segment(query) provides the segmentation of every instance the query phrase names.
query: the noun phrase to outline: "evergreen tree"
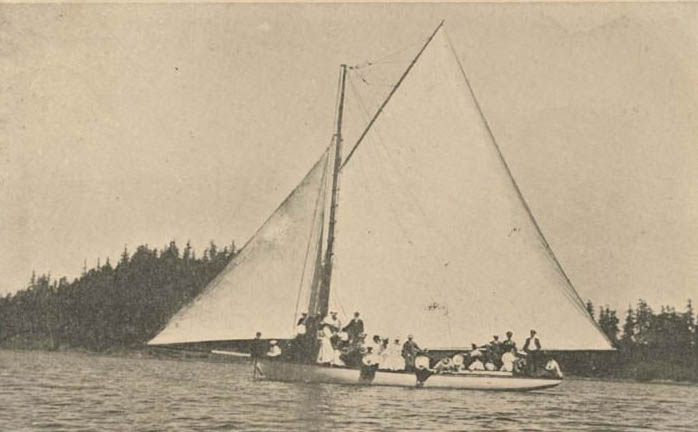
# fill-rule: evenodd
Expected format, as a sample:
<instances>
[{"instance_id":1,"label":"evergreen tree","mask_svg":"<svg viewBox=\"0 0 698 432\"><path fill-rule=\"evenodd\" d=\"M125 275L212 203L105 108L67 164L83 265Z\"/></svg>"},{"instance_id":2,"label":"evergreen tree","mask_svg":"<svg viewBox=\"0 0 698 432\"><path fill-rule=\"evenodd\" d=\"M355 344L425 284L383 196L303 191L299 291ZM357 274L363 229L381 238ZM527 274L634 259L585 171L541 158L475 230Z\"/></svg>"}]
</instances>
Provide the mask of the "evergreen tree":
<instances>
[{"instance_id":1,"label":"evergreen tree","mask_svg":"<svg viewBox=\"0 0 698 432\"><path fill-rule=\"evenodd\" d=\"M590 299L589 299L586 304L586 309L589 314L591 317L591 318L595 320L594 309L593 303L592 303Z\"/></svg>"},{"instance_id":2,"label":"evergreen tree","mask_svg":"<svg viewBox=\"0 0 698 432\"><path fill-rule=\"evenodd\" d=\"M604 332L612 343L616 346L617 340L617 336L619 332L618 323L619 325L619 320L616 315L616 311L611 309L607 306L604 308L600 308L599 325Z\"/></svg>"},{"instance_id":3,"label":"evergreen tree","mask_svg":"<svg viewBox=\"0 0 698 432\"><path fill-rule=\"evenodd\" d=\"M124 245L124 248L121 254L119 263L120 265L124 265L128 264L129 260L129 253L126 245Z\"/></svg>"},{"instance_id":4,"label":"evergreen tree","mask_svg":"<svg viewBox=\"0 0 698 432\"><path fill-rule=\"evenodd\" d=\"M630 346L634 342L635 326L635 319L634 312L630 304L626 312L626 317L625 322L623 326L623 330L622 341L626 346Z\"/></svg>"},{"instance_id":5,"label":"evergreen tree","mask_svg":"<svg viewBox=\"0 0 698 432\"><path fill-rule=\"evenodd\" d=\"M635 313L635 325L634 329L635 341L640 344L647 345L651 338L652 323L654 316L653 312L651 308L644 299L639 299L636 312Z\"/></svg>"},{"instance_id":6,"label":"evergreen tree","mask_svg":"<svg viewBox=\"0 0 698 432\"><path fill-rule=\"evenodd\" d=\"M683 314L686 327L690 333L695 332L695 317L692 305L691 299L687 300L686 310Z\"/></svg>"}]
</instances>

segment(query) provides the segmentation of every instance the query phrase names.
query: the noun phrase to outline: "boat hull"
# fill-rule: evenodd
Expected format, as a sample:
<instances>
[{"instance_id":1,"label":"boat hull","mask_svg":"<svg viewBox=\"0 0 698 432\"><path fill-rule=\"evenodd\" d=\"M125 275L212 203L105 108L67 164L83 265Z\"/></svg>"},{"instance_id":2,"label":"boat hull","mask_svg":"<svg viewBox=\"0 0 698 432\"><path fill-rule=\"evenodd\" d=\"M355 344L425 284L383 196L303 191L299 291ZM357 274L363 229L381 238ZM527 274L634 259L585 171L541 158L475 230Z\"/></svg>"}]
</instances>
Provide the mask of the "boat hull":
<instances>
[{"instance_id":1,"label":"boat hull","mask_svg":"<svg viewBox=\"0 0 698 432\"><path fill-rule=\"evenodd\" d=\"M297 364L279 361L259 360L256 365L256 375L258 379L275 381L359 385L436 388L445 389L478 390L523 391L537 390L554 387L560 384L562 380L554 378L542 378L514 376L505 372L474 372L454 374L434 374L427 379L419 386L415 374L402 371L376 371L372 379L362 379L360 370L343 367L331 367L316 365Z\"/></svg>"}]
</instances>

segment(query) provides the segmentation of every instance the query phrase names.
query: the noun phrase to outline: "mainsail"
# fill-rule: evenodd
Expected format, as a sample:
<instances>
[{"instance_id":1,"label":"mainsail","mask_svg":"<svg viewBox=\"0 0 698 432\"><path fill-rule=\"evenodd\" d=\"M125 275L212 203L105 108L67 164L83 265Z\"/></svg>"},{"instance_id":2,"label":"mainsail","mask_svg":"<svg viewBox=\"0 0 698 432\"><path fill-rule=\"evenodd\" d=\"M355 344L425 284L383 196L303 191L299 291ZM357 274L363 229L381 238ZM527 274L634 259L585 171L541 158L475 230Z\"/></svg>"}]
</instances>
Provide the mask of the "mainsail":
<instances>
[{"instance_id":1,"label":"mainsail","mask_svg":"<svg viewBox=\"0 0 698 432\"><path fill-rule=\"evenodd\" d=\"M530 329L537 329L546 349L611 349L606 337L596 327L547 246L505 166L443 29L439 30L342 170L342 183L330 307L347 316L359 310L370 333L400 338L411 332L422 346L433 348L469 347L470 342L483 343L511 329L519 340L527 336Z\"/></svg>"},{"instance_id":2,"label":"mainsail","mask_svg":"<svg viewBox=\"0 0 698 432\"><path fill-rule=\"evenodd\" d=\"M267 338L288 338L293 336L298 308L306 309L314 277L316 256L321 245L321 235L324 217L324 203L326 185L328 152L327 150L302 181L227 266L205 289L199 297L176 314L162 331L148 343L154 345L207 341L251 339L258 330Z\"/></svg>"},{"instance_id":3,"label":"mainsail","mask_svg":"<svg viewBox=\"0 0 698 432\"><path fill-rule=\"evenodd\" d=\"M323 242L334 233L325 217L332 187L328 187L328 151L236 257L193 303L181 310L149 344L163 344L252 338L258 330L267 338L292 338L294 321L300 311L327 309L318 306L320 272L334 266L329 285L329 307L347 318L356 310L363 315L367 331L386 337L403 337L411 332L422 346L433 349L461 348L488 341L492 335L512 330L519 341L536 328L546 350L611 349L609 342L594 323L550 249L522 197L490 131L444 30L440 27L420 54L369 128L361 145L352 149L341 170L342 185L337 214L337 234L333 253L322 263Z\"/></svg>"}]
</instances>

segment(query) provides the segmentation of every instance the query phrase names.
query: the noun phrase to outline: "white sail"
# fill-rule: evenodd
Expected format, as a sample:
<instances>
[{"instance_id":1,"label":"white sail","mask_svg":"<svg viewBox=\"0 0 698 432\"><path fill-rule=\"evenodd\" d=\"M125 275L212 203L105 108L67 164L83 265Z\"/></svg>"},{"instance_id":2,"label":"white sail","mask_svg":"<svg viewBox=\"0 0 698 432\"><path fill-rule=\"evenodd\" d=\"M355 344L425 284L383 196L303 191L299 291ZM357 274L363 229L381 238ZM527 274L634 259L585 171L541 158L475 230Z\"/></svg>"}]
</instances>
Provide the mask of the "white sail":
<instances>
[{"instance_id":1,"label":"white sail","mask_svg":"<svg viewBox=\"0 0 698 432\"><path fill-rule=\"evenodd\" d=\"M326 152L303 180L221 273L209 284L195 301L178 312L161 332L148 343L152 345L222 340L251 339L259 330L264 338L288 338L293 336L295 319L300 309L306 309L322 232L328 156Z\"/></svg>"},{"instance_id":2,"label":"white sail","mask_svg":"<svg viewBox=\"0 0 698 432\"><path fill-rule=\"evenodd\" d=\"M466 347L472 342L484 343L510 329L521 343L531 329L536 329L545 349L611 349L607 340L592 321L542 239L498 153L443 30L439 30L342 172L330 306L345 316L360 310L370 335L402 336L412 332L420 345L432 348Z\"/></svg>"}]
</instances>

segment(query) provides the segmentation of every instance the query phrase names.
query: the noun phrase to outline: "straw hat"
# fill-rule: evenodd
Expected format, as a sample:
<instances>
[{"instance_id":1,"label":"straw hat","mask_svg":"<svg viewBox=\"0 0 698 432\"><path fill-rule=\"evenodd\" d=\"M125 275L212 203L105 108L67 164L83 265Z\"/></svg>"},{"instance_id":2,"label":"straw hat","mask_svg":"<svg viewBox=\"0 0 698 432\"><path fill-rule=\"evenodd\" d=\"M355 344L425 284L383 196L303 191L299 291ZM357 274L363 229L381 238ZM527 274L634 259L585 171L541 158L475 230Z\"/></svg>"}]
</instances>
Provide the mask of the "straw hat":
<instances>
[{"instance_id":1,"label":"straw hat","mask_svg":"<svg viewBox=\"0 0 698 432\"><path fill-rule=\"evenodd\" d=\"M426 356L417 356L415 360L415 366L416 368L421 370L426 369L429 367L429 358Z\"/></svg>"}]
</instances>

